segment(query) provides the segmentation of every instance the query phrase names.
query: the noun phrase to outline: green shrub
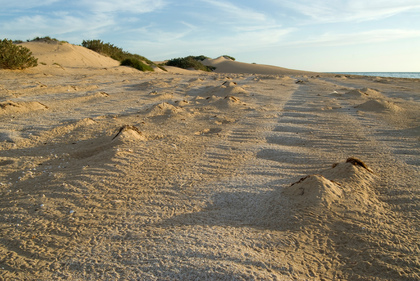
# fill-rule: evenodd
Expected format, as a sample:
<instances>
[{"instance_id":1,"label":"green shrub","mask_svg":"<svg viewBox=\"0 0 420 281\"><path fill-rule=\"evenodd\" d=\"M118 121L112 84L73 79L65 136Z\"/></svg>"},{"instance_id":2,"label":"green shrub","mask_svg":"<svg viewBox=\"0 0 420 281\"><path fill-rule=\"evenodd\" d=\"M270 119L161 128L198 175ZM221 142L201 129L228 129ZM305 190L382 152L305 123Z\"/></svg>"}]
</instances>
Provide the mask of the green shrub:
<instances>
[{"instance_id":1,"label":"green shrub","mask_svg":"<svg viewBox=\"0 0 420 281\"><path fill-rule=\"evenodd\" d=\"M39 59L33 57L31 52L28 48L21 46L13 44L12 40L4 39L0 43L0 68L11 69L24 69L29 67L33 67L37 66L37 60Z\"/></svg>"},{"instance_id":2,"label":"green shrub","mask_svg":"<svg viewBox=\"0 0 420 281\"><path fill-rule=\"evenodd\" d=\"M209 57L202 55L198 56L193 56L194 59L198 61L204 61L205 59L209 59Z\"/></svg>"},{"instance_id":3,"label":"green shrub","mask_svg":"<svg viewBox=\"0 0 420 281\"><path fill-rule=\"evenodd\" d=\"M120 48L117 47L112 44L108 43L104 43L103 41L99 40L83 40L82 45L82 46L92 50L103 55L109 56L110 57L116 60L121 61L124 59L124 51Z\"/></svg>"},{"instance_id":4,"label":"green shrub","mask_svg":"<svg viewBox=\"0 0 420 281\"><path fill-rule=\"evenodd\" d=\"M124 59L121 63L121 65L128 66L135 68L142 71L154 71L154 70L151 66L144 63L142 61L135 58L126 58L128 59Z\"/></svg>"},{"instance_id":5,"label":"green shrub","mask_svg":"<svg viewBox=\"0 0 420 281\"><path fill-rule=\"evenodd\" d=\"M103 55L108 56L115 60L122 62L125 61L124 65L131 66L143 71L147 70L148 71L154 71L151 66L156 66L153 62L144 57L137 54L133 54L126 52L121 48L117 47L110 43L105 43L100 40L83 40L82 46L92 50ZM143 66L139 64L140 62Z\"/></svg>"},{"instance_id":6,"label":"green shrub","mask_svg":"<svg viewBox=\"0 0 420 281\"><path fill-rule=\"evenodd\" d=\"M202 64L200 60L194 59L197 57L191 56L187 56L189 57L170 59L165 65L179 67L184 69L188 69L192 68L196 70L201 70L210 72L214 70L216 68L212 66L206 66Z\"/></svg>"}]
</instances>

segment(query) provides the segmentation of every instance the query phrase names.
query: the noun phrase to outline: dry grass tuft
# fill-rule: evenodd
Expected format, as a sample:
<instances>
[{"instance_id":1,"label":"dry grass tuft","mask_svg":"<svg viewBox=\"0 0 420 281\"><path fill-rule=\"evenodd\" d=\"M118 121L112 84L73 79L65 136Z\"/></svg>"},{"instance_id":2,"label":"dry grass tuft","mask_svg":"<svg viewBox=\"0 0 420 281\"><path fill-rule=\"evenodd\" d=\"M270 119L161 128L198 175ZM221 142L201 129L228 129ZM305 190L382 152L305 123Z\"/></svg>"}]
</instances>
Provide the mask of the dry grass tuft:
<instances>
[{"instance_id":1,"label":"dry grass tuft","mask_svg":"<svg viewBox=\"0 0 420 281\"><path fill-rule=\"evenodd\" d=\"M364 168L368 171L372 173L374 172L361 160L357 158L353 157L349 157L346 161L346 163L350 163L356 166L360 166Z\"/></svg>"}]
</instances>

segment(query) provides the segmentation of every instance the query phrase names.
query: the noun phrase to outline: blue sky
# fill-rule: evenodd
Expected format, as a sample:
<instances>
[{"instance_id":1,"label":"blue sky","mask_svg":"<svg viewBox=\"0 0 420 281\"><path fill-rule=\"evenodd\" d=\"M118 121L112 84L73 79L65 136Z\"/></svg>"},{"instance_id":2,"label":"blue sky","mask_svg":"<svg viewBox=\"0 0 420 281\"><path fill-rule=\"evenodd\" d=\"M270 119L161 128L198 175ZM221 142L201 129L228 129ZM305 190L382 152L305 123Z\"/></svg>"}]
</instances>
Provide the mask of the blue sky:
<instances>
[{"instance_id":1,"label":"blue sky","mask_svg":"<svg viewBox=\"0 0 420 281\"><path fill-rule=\"evenodd\" d=\"M22 0L18 1L0 0L0 38L27 40L39 36L49 36L75 44L80 44L85 39L100 39L122 48L127 51L140 54L152 60L162 60L190 55L204 55L215 58L221 55L231 55L239 61L274 65L296 69L316 71L407 71L420 72L420 0L262 0L258 1L238 0L128 0L124 1L112 0Z\"/></svg>"}]
</instances>

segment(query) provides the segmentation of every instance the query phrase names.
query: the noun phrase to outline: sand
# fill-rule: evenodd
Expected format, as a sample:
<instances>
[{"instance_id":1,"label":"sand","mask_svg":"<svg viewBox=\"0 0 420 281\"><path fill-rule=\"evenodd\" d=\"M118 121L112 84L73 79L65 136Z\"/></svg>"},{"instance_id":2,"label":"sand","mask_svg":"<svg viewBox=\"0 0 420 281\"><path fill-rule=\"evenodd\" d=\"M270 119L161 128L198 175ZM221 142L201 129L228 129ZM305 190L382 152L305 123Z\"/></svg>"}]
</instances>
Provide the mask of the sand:
<instances>
[{"instance_id":1,"label":"sand","mask_svg":"<svg viewBox=\"0 0 420 281\"><path fill-rule=\"evenodd\" d=\"M82 47L65 44L27 43L42 64L35 68L19 71L0 70L0 280L420 280L420 191L420 80L316 74L274 67L241 63L222 58L213 61L220 67L213 73L169 68L169 72L145 73L126 67Z\"/></svg>"}]
</instances>

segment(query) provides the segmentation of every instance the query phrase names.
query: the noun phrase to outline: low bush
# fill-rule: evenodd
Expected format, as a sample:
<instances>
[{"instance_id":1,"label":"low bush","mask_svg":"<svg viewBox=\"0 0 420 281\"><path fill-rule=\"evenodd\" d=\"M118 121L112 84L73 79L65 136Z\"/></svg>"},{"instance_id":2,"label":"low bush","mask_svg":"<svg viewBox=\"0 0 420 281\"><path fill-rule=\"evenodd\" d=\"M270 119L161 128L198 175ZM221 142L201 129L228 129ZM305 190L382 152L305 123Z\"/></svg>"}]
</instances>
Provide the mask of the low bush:
<instances>
[{"instance_id":1,"label":"low bush","mask_svg":"<svg viewBox=\"0 0 420 281\"><path fill-rule=\"evenodd\" d=\"M123 49L116 46L110 43L105 43L101 40L83 40L82 46L92 50L106 56L112 57L110 58L126 63L121 65L131 66L143 71L154 71L153 66L157 66L153 62L146 58L137 54L132 54L128 52L123 51Z\"/></svg>"},{"instance_id":2,"label":"low bush","mask_svg":"<svg viewBox=\"0 0 420 281\"><path fill-rule=\"evenodd\" d=\"M0 43L0 68L9 69L23 69L31 67L34 67L38 65L37 63L38 59L32 56L32 52L28 48L18 45L13 44L12 40L4 39Z\"/></svg>"},{"instance_id":3,"label":"low bush","mask_svg":"<svg viewBox=\"0 0 420 281\"><path fill-rule=\"evenodd\" d=\"M151 66L144 63L142 61L135 58L126 58L128 59L124 59L121 63L121 65L128 66L135 68L141 71L154 71L154 70Z\"/></svg>"},{"instance_id":4,"label":"low bush","mask_svg":"<svg viewBox=\"0 0 420 281\"><path fill-rule=\"evenodd\" d=\"M185 69L190 69L192 68L196 70L201 70L210 72L216 69L212 66L207 66L203 65L200 61L196 59L197 57L191 56L187 56L189 57L180 58L176 58L169 60L165 65L179 67Z\"/></svg>"},{"instance_id":5,"label":"low bush","mask_svg":"<svg viewBox=\"0 0 420 281\"><path fill-rule=\"evenodd\" d=\"M103 55L109 56L110 57L116 60L121 61L124 59L124 52L122 48L117 47L112 44L108 43L104 43L103 41L99 40L83 40L82 45L82 46L92 50Z\"/></svg>"},{"instance_id":6,"label":"low bush","mask_svg":"<svg viewBox=\"0 0 420 281\"><path fill-rule=\"evenodd\" d=\"M194 59L200 61L204 61L205 59L209 59L209 57L202 55L198 56L193 56Z\"/></svg>"},{"instance_id":7,"label":"low bush","mask_svg":"<svg viewBox=\"0 0 420 281\"><path fill-rule=\"evenodd\" d=\"M58 44L69 43L66 41L59 41L58 39L49 37L50 36L47 36L43 37L37 37L31 40L27 40L27 42L41 42L51 44Z\"/></svg>"}]
</instances>

